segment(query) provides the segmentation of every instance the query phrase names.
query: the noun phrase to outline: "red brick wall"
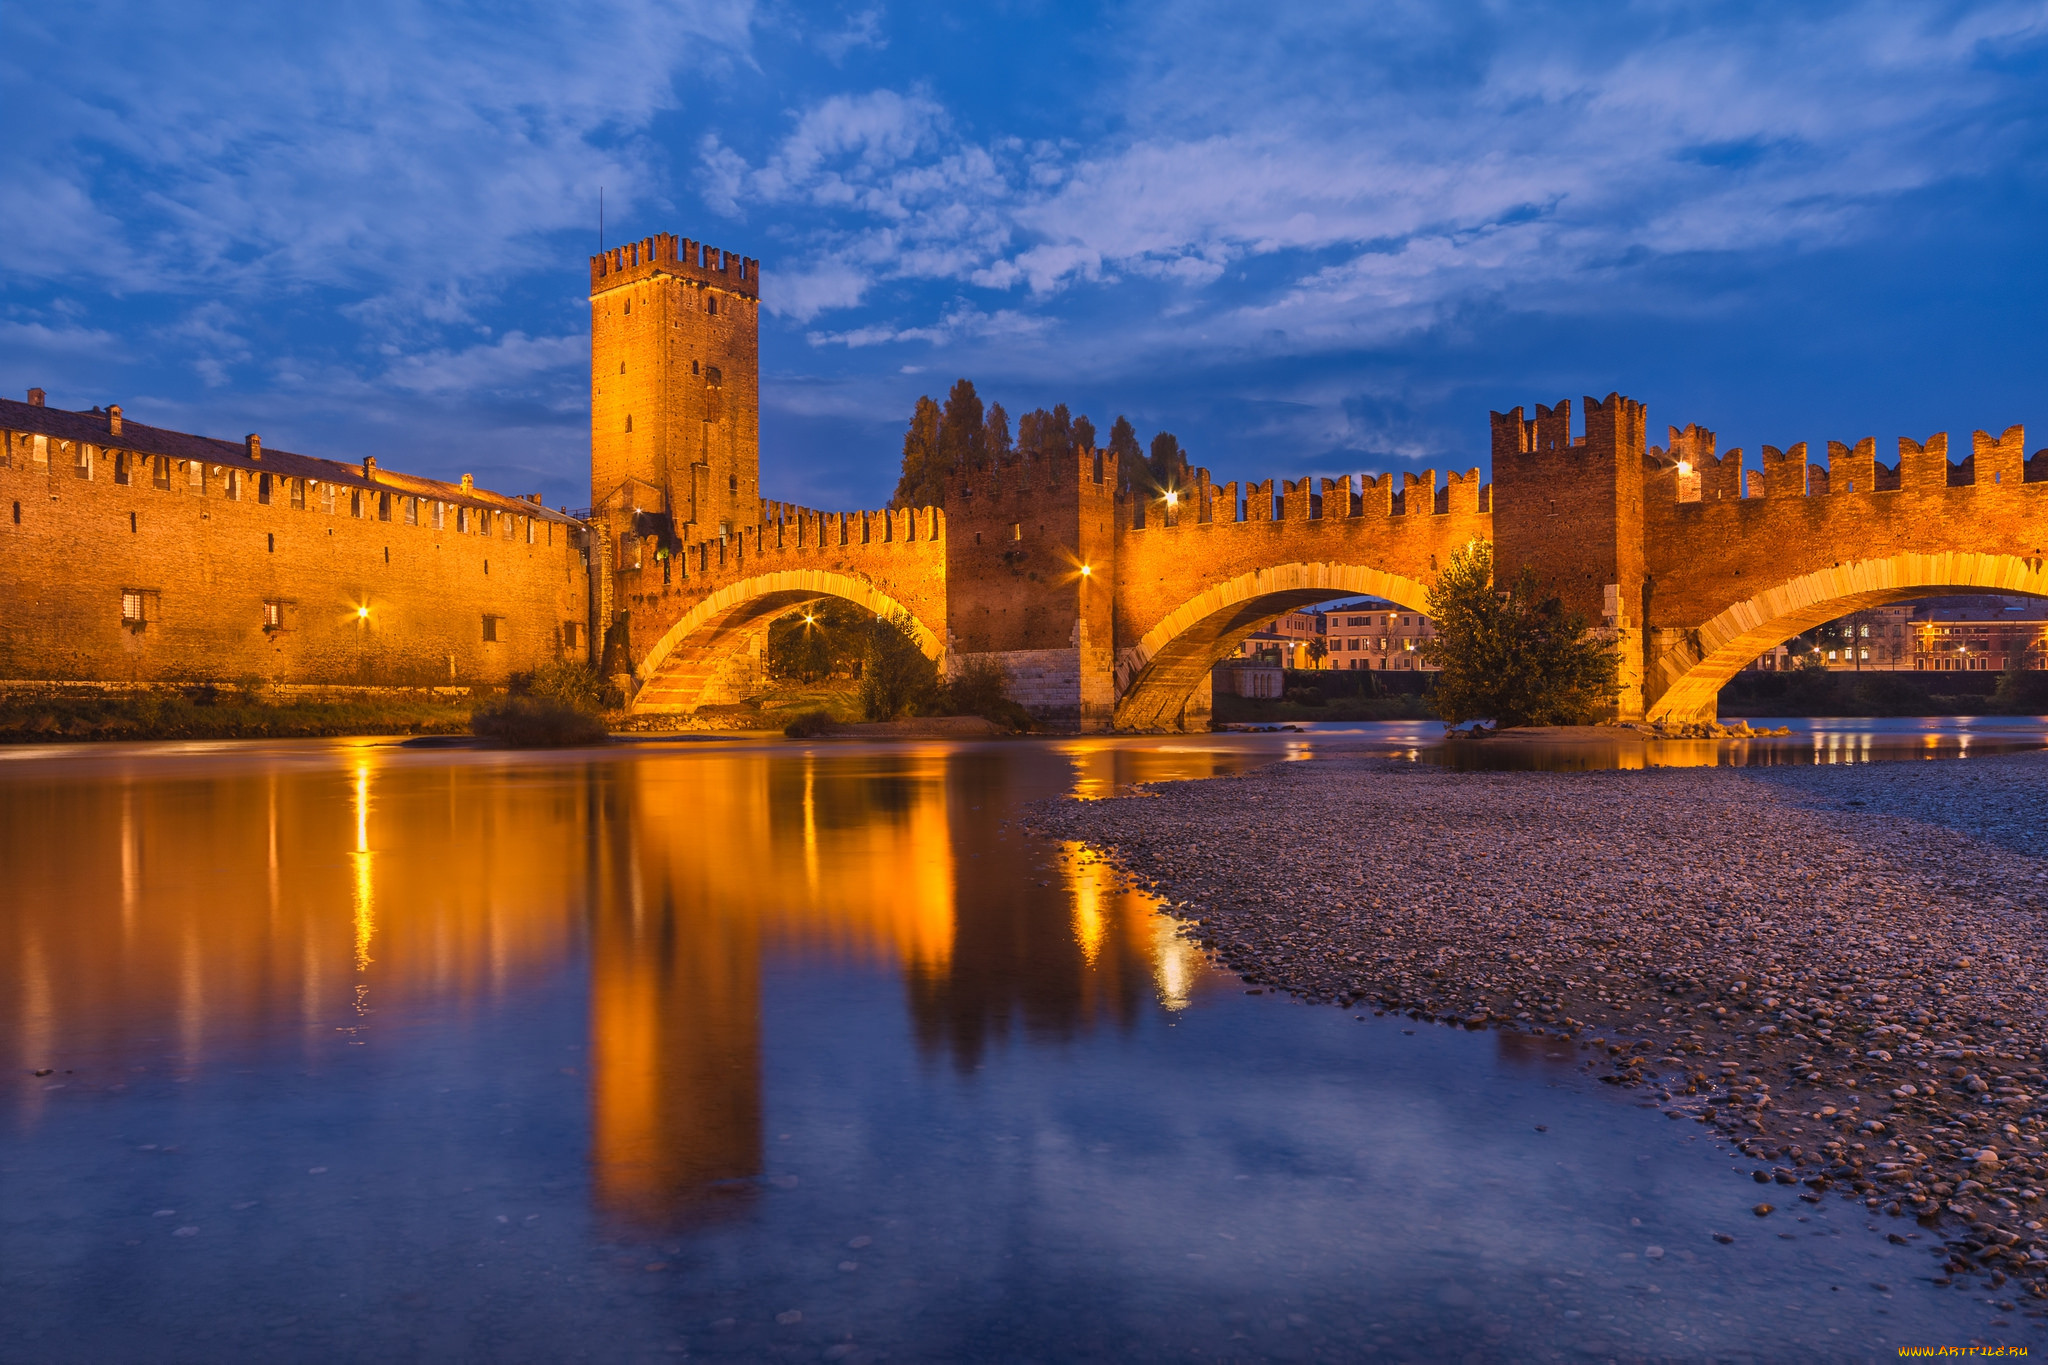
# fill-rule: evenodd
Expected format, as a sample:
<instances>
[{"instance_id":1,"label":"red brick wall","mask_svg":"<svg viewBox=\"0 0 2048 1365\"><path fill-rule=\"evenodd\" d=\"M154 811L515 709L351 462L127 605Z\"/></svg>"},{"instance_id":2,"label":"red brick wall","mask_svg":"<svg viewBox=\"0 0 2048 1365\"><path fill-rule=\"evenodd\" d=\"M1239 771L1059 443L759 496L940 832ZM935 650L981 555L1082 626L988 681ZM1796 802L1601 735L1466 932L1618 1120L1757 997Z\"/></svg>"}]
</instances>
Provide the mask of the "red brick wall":
<instances>
[{"instance_id":1,"label":"red brick wall","mask_svg":"<svg viewBox=\"0 0 2048 1365\"><path fill-rule=\"evenodd\" d=\"M490 537L458 533L452 508L442 530L402 522L406 490L391 489L392 521L379 521L377 490L365 489L363 519L350 516L350 487L339 487L334 513L322 511L317 494L296 510L280 477L269 506L258 503L254 469L242 468L239 501L226 497L226 465L207 465L204 492L194 491L184 469L174 467L171 490L156 488L144 464L129 485L116 484L111 454L99 451L90 480L77 478L68 460L35 464L31 444L9 436L0 471L0 679L155 681L260 679L282 683L416 686L490 684L566 652L564 625L575 624L582 658L588 584L575 529L563 522L496 511ZM151 593L151 619L137 632L122 623L122 596L127 588ZM265 632L264 602L284 602L284 629ZM499 617L495 644L483 640L485 615Z\"/></svg>"}]
</instances>

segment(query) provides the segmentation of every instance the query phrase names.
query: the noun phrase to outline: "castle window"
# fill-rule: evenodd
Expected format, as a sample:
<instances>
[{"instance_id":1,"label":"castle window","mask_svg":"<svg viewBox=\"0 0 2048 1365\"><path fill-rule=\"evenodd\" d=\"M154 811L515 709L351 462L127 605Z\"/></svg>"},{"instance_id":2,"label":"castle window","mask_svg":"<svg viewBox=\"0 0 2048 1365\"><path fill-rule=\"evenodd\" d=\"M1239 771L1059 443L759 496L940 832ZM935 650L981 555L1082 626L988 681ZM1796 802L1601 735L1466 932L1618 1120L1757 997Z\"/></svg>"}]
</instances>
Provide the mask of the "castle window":
<instances>
[{"instance_id":1,"label":"castle window","mask_svg":"<svg viewBox=\"0 0 2048 1365\"><path fill-rule=\"evenodd\" d=\"M361 489L350 489L350 513L351 517L360 519L363 515L363 494Z\"/></svg>"},{"instance_id":2,"label":"castle window","mask_svg":"<svg viewBox=\"0 0 2048 1365\"><path fill-rule=\"evenodd\" d=\"M624 313L630 316L632 299L627 298L624 303Z\"/></svg>"},{"instance_id":3,"label":"castle window","mask_svg":"<svg viewBox=\"0 0 2048 1365\"><path fill-rule=\"evenodd\" d=\"M267 552L274 553L275 549L275 540L274 533L267 533L266 537L267 545Z\"/></svg>"},{"instance_id":4,"label":"castle window","mask_svg":"<svg viewBox=\"0 0 2048 1365\"><path fill-rule=\"evenodd\" d=\"M433 512L432 519L432 525L434 529L440 530L445 528L445 520L446 504L437 499L432 505Z\"/></svg>"},{"instance_id":5,"label":"castle window","mask_svg":"<svg viewBox=\"0 0 2048 1365\"><path fill-rule=\"evenodd\" d=\"M530 545L536 543L534 518L528 517L525 520L525 542Z\"/></svg>"},{"instance_id":6,"label":"castle window","mask_svg":"<svg viewBox=\"0 0 2048 1365\"><path fill-rule=\"evenodd\" d=\"M90 481L93 475L93 447L80 443L74 447L73 466L74 477Z\"/></svg>"},{"instance_id":7,"label":"castle window","mask_svg":"<svg viewBox=\"0 0 2048 1365\"><path fill-rule=\"evenodd\" d=\"M327 514L333 514L336 510L336 486L330 483L320 483L319 488L319 495L320 509Z\"/></svg>"},{"instance_id":8,"label":"castle window","mask_svg":"<svg viewBox=\"0 0 2048 1365\"><path fill-rule=\"evenodd\" d=\"M48 465L48 444L46 436L38 434L31 437L31 460L33 464Z\"/></svg>"},{"instance_id":9,"label":"castle window","mask_svg":"<svg viewBox=\"0 0 2048 1365\"><path fill-rule=\"evenodd\" d=\"M729 491L736 494L738 490L738 480L736 474L729 476Z\"/></svg>"},{"instance_id":10,"label":"castle window","mask_svg":"<svg viewBox=\"0 0 2048 1365\"><path fill-rule=\"evenodd\" d=\"M20 525L22 521L22 505L18 500L13 502L12 507L12 520L14 525ZM131 520L133 515L131 512Z\"/></svg>"},{"instance_id":11,"label":"castle window","mask_svg":"<svg viewBox=\"0 0 2048 1365\"><path fill-rule=\"evenodd\" d=\"M196 460L186 463L188 490L194 493L203 495L205 491L205 484L206 476L204 463Z\"/></svg>"},{"instance_id":12,"label":"castle window","mask_svg":"<svg viewBox=\"0 0 2048 1365\"><path fill-rule=\"evenodd\" d=\"M405 498L403 502L403 523L409 525L418 525L418 498Z\"/></svg>"},{"instance_id":13,"label":"castle window","mask_svg":"<svg viewBox=\"0 0 2048 1365\"><path fill-rule=\"evenodd\" d=\"M125 452L116 452L114 459L114 483L118 485L128 485L131 481L132 456ZM0 466L9 462L4 456L0 456Z\"/></svg>"},{"instance_id":14,"label":"castle window","mask_svg":"<svg viewBox=\"0 0 2048 1365\"><path fill-rule=\"evenodd\" d=\"M223 490L224 496L229 500L239 500L241 483L240 471L229 467L225 470Z\"/></svg>"},{"instance_id":15,"label":"castle window","mask_svg":"<svg viewBox=\"0 0 2048 1365\"><path fill-rule=\"evenodd\" d=\"M469 510L465 507L456 507L456 530L458 534L467 534L469 530Z\"/></svg>"},{"instance_id":16,"label":"castle window","mask_svg":"<svg viewBox=\"0 0 2048 1365\"><path fill-rule=\"evenodd\" d=\"M1013 523L1010 528L1011 532L1011 539L1014 541L1021 541L1021 523Z\"/></svg>"},{"instance_id":17,"label":"castle window","mask_svg":"<svg viewBox=\"0 0 2048 1365\"><path fill-rule=\"evenodd\" d=\"M692 359L692 372L694 376L700 374L699 361Z\"/></svg>"},{"instance_id":18,"label":"castle window","mask_svg":"<svg viewBox=\"0 0 2048 1365\"><path fill-rule=\"evenodd\" d=\"M152 484L156 489L167 491L172 488L171 473L171 461L166 457L158 456L152 458Z\"/></svg>"},{"instance_id":19,"label":"castle window","mask_svg":"<svg viewBox=\"0 0 2048 1365\"><path fill-rule=\"evenodd\" d=\"M626 373L626 362L621 361L619 369L619 373L622 375Z\"/></svg>"},{"instance_id":20,"label":"castle window","mask_svg":"<svg viewBox=\"0 0 2048 1365\"><path fill-rule=\"evenodd\" d=\"M378 497L378 519L388 523L392 518L391 496L389 492L379 492Z\"/></svg>"},{"instance_id":21,"label":"castle window","mask_svg":"<svg viewBox=\"0 0 2048 1365\"><path fill-rule=\"evenodd\" d=\"M508 514L500 517L502 537L509 540L515 537L516 524L517 518Z\"/></svg>"},{"instance_id":22,"label":"castle window","mask_svg":"<svg viewBox=\"0 0 2048 1365\"><path fill-rule=\"evenodd\" d=\"M148 623L158 620L160 615L160 595L157 591L135 588L123 588L121 596L121 615L124 626L134 631L141 631Z\"/></svg>"},{"instance_id":23,"label":"castle window","mask_svg":"<svg viewBox=\"0 0 2048 1365\"><path fill-rule=\"evenodd\" d=\"M479 510L476 515L477 534L484 537L490 537L492 530L492 514L486 510Z\"/></svg>"},{"instance_id":24,"label":"castle window","mask_svg":"<svg viewBox=\"0 0 2048 1365\"><path fill-rule=\"evenodd\" d=\"M260 505L269 505L272 500L272 477L267 471L258 475L257 482L257 500Z\"/></svg>"},{"instance_id":25,"label":"castle window","mask_svg":"<svg viewBox=\"0 0 2048 1365\"><path fill-rule=\"evenodd\" d=\"M568 622L563 625L562 631L563 647L568 650L575 650L578 646L578 639L579 625L574 622Z\"/></svg>"},{"instance_id":26,"label":"castle window","mask_svg":"<svg viewBox=\"0 0 2048 1365\"><path fill-rule=\"evenodd\" d=\"M715 388L722 386L722 372L718 366L707 366L704 373L707 386Z\"/></svg>"},{"instance_id":27,"label":"castle window","mask_svg":"<svg viewBox=\"0 0 2048 1365\"><path fill-rule=\"evenodd\" d=\"M625 431L630 434L633 429L633 421L632 416L628 414L625 420Z\"/></svg>"},{"instance_id":28,"label":"castle window","mask_svg":"<svg viewBox=\"0 0 2048 1365\"><path fill-rule=\"evenodd\" d=\"M264 631L270 633L285 630L285 609L286 603L280 600L265 600L262 605Z\"/></svg>"},{"instance_id":29,"label":"castle window","mask_svg":"<svg viewBox=\"0 0 2048 1365\"><path fill-rule=\"evenodd\" d=\"M289 504L291 508L298 510L304 510L306 504L305 499L305 480L296 478L289 481Z\"/></svg>"},{"instance_id":30,"label":"castle window","mask_svg":"<svg viewBox=\"0 0 2048 1365\"><path fill-rule=\"evenodd\" d=\"M711 316L716 316L718 312L718 297L714 294L708 295L708 311Z\"/></svg>"},{"instance_id":31,"label":"castle window","mask_svg":"<svg viewBox=\"0 0 2048 1365\"><path fill-rule=\"evenodd\" d=\"M483 615L482 620L482 640L494 643L499 641L499 627L502 618L492 615Z\"/></svg>"}]
</instances>

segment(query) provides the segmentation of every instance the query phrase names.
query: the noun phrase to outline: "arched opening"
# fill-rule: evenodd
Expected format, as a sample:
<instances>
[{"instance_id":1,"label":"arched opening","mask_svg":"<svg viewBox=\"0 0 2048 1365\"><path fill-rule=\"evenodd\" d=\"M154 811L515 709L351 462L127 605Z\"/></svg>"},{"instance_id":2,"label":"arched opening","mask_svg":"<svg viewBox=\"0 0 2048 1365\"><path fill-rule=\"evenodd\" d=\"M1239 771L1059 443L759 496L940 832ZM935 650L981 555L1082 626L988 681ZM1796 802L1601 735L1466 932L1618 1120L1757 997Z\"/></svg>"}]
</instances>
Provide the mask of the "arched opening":
<instances>
[{"instance_id":1,"label":"arched opening","mask_svg":"<svg viewBox=\"0 0 2048 1365\"><path fill-rule=\"evenodd\" d=\"M1665 649L1648 669L1648 720L1688 721L1714 718L1721 687L1758 656L1809 629L1854 612L1902 601L1950 594L1983 593L2048 596L2048 579L2041 562L2009 554L1906 554L1845 564L1791 579L1728 608Z\"/></svg>"},{"instance_id":2,"label":"arched opening","mask_svg":"<svg viewBox=\"0 0 2048 1365\"><path fill-rule=\"evenodd\" d=\"M794 570L761 575L728 585L695 605L667 630L634 671L639 685L631 708L636 712L686 714L721 697L723 680L733 662L765 638L768 625L780 615L805 602L829 596L845 599L879 616L909 618L913 636L929 658L942 658L945 642L897 600L861 579L820 570Z\"/></svg>"},{"instance_id":3,"label":"arched opening","mask_svg":"<svg viewBox=\"0 0 2048 1365\"><path fill-rule=\"evenodd\" d=\"M1319 603L1362 597L1378 597L1415 612L1426 611L1426 584L1365 566L1324 563L1296 563L1255 571L1214 586L1170 611L1139 643L1120 652L1116 668L1117 700L1114 723L1118 729L1148 730L1180 727L1188 699L1201 687L1215 664L1233 653L1246 638L1284 613Z\"/></svg>"}]
</instances>

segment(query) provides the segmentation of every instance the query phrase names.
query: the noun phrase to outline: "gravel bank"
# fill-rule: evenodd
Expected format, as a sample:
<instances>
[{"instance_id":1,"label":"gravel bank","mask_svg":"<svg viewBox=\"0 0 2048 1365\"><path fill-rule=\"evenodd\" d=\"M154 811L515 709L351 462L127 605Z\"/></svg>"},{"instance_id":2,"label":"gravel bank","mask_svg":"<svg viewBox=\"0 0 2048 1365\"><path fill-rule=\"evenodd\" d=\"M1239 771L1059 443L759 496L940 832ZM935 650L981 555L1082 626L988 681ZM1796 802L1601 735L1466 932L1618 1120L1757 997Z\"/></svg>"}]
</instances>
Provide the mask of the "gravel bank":
<instances>
[{"instance_id":1,"label":"gravel bank","mask_svg":"<svg viewBox=\"0 0 2048 1365\"><path fill-rule=\"evenodd\" d=\"M1358 757L1278 764L1241 777L1164 784L1136 798L1040 805L1031 823L1044 834L1096 844L1161 894L1207 948L1253 987L1472 1027L1491 1026L1577 1037L1607 1082L1649 1093L1669 1113L1714 1126L1754 1159L1761 1217L1781 1202L1840 1195L1940 1232L1937 1283L1979 1281L2048 1299L2048 1246L2041 1192L2048 1187L2048 1013L2035 989L2047 964L2048 754L1812 768L1466 773ZM1923 1235L1902 1221L1895 1240Z\"/></svg>"}]
</instances>

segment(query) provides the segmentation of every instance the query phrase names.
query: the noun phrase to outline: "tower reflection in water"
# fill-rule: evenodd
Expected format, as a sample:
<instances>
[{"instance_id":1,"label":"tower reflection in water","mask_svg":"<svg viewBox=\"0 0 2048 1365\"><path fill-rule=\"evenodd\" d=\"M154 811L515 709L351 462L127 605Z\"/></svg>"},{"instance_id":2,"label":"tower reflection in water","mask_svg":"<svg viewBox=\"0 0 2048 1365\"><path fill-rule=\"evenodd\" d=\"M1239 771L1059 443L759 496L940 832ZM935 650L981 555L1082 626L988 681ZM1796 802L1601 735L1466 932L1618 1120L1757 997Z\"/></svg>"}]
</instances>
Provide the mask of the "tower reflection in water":
<instances>
[{"instance_id":1,"label":"tower reflection in water","mask_svg":"<svg viewBox=\"0 0 2048 1365\"><path fill-rule=\"evenodd\" d=\"M1198 958L1099 862L1028 838L1015 825L1019 803L1073 789L1183 774L1178 763L1133 774L1116 755L918 750L814 755L745 749L570 761L340 747L314 754L21 764L0 788L0 853L20 900L0 924L0 1052L33 1069L56 1053L115 1069L171 1067L189 1074L262 1060L315 1067L401 1023L484 1030L527 1009L542 985L587 953L589 1152L593 1199L608 1219L646 1230L686 1227L745 1209L763 1171L763 960L844 973L901 973L918 1048L969 1070L1009 1036L1051 1041L1139 1017L1148 994L1178 1008L1201 977ZM555 1062L482 1053L509 1072Z\"/></svg>"}]
</instances>

